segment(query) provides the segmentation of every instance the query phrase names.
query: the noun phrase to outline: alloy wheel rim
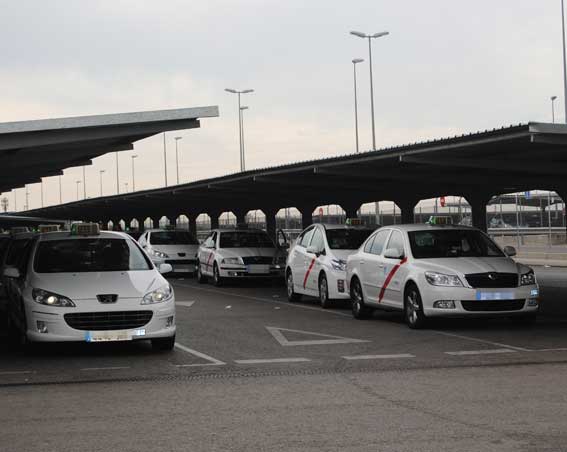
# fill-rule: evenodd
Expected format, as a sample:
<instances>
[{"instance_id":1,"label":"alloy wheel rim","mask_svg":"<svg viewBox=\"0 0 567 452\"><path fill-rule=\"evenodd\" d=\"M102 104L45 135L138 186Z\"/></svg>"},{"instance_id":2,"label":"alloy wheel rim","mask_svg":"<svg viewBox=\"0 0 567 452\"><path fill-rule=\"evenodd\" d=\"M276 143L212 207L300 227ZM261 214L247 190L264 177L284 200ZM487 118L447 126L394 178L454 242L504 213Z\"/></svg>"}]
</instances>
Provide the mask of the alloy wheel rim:
<instances>
[{"instance_id":1,"label":"alloy wheel rim","mask_svg":"<svg viewBox=\"0 0 567 452\"><path fill-rule=\"evenodd\" d=\"M290 274L287 279L287 286L288 296L290 296L290 298L293 294L293 282L292 275Z\"/></svg>"},{"instance_id":2,"label":"alloy wheel rim","mask_svg":"<svg viewBox=\"0 0 567 452\"><path fill-rule=\"evenodd\" d=\"M322 303L325 303L327 300L327 284L325 279L324 278L321 280L320 287L320 298Z\"/></svg>"},{"instance_id":3,"label":"alloy wheel rim","mask_svg":"<svg viewBox=\"0 0 567 452\"><path fill-rule=\"evenodd\" d=\"M407 312L406 317L407 315L408 321L412 324L416 324L418 317L419 305L417 299L417 295L413 290L408 294L407 301Z\"/></svg>"}]
</instances>

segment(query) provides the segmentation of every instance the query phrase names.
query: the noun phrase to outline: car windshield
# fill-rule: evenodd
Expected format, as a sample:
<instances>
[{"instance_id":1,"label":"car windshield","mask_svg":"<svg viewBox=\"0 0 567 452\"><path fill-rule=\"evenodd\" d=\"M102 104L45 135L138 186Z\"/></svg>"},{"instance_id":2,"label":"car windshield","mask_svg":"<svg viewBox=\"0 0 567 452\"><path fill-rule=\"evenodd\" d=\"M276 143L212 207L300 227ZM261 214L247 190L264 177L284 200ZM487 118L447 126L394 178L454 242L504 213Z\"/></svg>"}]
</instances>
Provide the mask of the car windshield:
<instances>
[{"instance_id":1,"label":"car windshield","mask_svg":"<svg viewBox=\"0 0 567 452\"><path fill-rule=\"evenodd\" d=\"M242 248L246 247L265 248L274 248L275 246L273 242L267 234L262 232L232 231L234 232L221 232L220 237L220 248Z\"/></svg>"},{"instance_id":2,"label":"car windshield","mask_svg":"<svg viewBox=\"0 0 567 452\"><path fill-rule=\"evenodd\" d=\"M197 245L198 243L196 239L188 232L184 231L160 231L158 232L152 232L150 240L152 245Z\"/></svg>"},{"instance_id":3,"label":"car windshield","mask_svg":"<svg viewBox=\"0 0 567 452\"><path fill-rule=\"evenodd\" d=\"M414 231L408 233L413 257L417 259L438 258L477 257L501 257L505 256L495 243L490 240L487 236L476 230L458 229L447 229L445 230L434 230Z\"/></svg>"},{"instance_id":4,"label":"car windshield","mask_svg":"<svg viewBox=\"0 0 567 452\"><path fill-rule=\"evenodd\" d=\"M132 240L96 238L61 240L52 240L40 242L35 255L34 270L38 273L67 273L121 271L150 270L151 265L137 246Z\"/></svg>"},{"instance_id":5,"label":"car windshield","mask_svg":"<svg viewBox=\"0 0 567 452\"><path fill-rule=\"evenodd\" d=\"M328 229L326 232L328 244L331 249L346 250L354 250L359 248L366 239L373 231L370 229L348 229Z\"/></svg>"}]
</instances>

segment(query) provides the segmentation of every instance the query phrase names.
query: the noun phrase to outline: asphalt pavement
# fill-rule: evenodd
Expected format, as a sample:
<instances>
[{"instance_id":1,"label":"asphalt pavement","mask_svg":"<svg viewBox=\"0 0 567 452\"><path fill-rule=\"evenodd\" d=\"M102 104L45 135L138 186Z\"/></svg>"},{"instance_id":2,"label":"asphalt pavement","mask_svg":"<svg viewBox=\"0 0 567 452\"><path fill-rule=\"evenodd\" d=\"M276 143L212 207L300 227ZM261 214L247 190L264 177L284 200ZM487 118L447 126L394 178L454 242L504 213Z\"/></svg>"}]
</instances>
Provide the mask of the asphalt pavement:
<instances>
[{"instance_id":1,"label":"asphalt pavement","mask_svg":"<svg viewBox=\"0 0 567 452\"><path fill-rule=\"evenodd\" d=\"M353 320L347 303L338 303L334 309L322 310L312 298L288 304L283 286L248 283L219 288L199 284L192 278L172 279L177 298L177 345L172 353L155 353L146 342L111 344L51 344L23 353L4 344L0 349L0 451L151 450L162 451L259 450L336 451L417 450L485 450L522 451L561 450L567 439L567 393L564 389L567 374L567 317L543 315L533 327L522 327L503 320L443 320L422 331L409 330L397 313L378 313L368 321ZM566 300L567 280L564 269L536 269L545 301L556 303Z\"/></svg>"}]
</instances>

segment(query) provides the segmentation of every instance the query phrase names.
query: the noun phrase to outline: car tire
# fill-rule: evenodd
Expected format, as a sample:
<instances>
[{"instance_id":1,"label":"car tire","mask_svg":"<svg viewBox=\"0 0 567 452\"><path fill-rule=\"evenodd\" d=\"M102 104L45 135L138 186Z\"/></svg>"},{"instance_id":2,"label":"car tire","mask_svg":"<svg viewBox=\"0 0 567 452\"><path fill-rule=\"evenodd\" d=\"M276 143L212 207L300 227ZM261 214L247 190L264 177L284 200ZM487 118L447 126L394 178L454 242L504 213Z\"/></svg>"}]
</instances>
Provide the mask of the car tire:
<instances>
[{"instance_id":1,"label":"car tire","mask_svg":"<svg viewBox=\"0 0 567 452\"><path fill-rule=\"evenodd\" d=\"M364 296L362 291L362 287L359 280L356 277L351 280L350 288L351 286L350 292L352 304L351 306L352 312L354 318L360 320L368 319L372 314L373 310L364 304Z\"/></svg>"},{"instance_id":2,"label":"car tire","mask_svg":"<svg viewBox=\"0 0 567 452\"><path fill-rule=\"evenodd\" d=\"M332 303L329 299L328 282L325 274L323 272L319 278L319 296L320 304L323 309L328 309L332 307Z\"/></svg>"},{"instance_id":3,"label":"car tire","mask_svg":"<svg viewBox=\"0 0 567 452\"><path fill-rule=\"evenodd\" d=\"M223 279L220 275L220 271L215 261L213 268L213 282L216 287L221 287L223 284Z\"/></svg>"},{"instance_id":4,"label":"car tire","mask_svg":"<svg viewBox=\"0 0 567 452\"><path fill-rule=\"evenodd\" d=\"M199 261L197 264L197 282L200 284L204 284L207 282L207 278L202 272L201 265Z\"/></svg>"},{"instance_id":5,"label":"car tire","mask_svg":"<svg viewBox=\"0 0 567 452\"><path fill-rule=\"evenodd\" d=\"M404 315L405 321L409 328L414 329L422 329L426 327L427 319L423 311L423 306L420 292L415 284L411 284L406 289L404 295Z\"/></svg>"},{"instance_id":6,"label":"car tire","mask_svg":"<svg viewBox=\"0 0 567 452\"><path fill-rule=\"evenodd\" d=\"M151 339L152 348L155 350L162 351L172 351L174 347L175 343L175 335L174 335L170 337L160 338Z\"/></svg>"},{"instance_id":7,"label":"car tire","mask_svg":"<svg viewBox=\"0 0 567 452\"><path fill-rule=\"evenodd\" d=\"M286 285L288 301L291 302L297 302L301 300L301 295L296 293L294 289L293 277L292 272L291 270L288 270L286 278Z\"/></svg>"}]
</instances>

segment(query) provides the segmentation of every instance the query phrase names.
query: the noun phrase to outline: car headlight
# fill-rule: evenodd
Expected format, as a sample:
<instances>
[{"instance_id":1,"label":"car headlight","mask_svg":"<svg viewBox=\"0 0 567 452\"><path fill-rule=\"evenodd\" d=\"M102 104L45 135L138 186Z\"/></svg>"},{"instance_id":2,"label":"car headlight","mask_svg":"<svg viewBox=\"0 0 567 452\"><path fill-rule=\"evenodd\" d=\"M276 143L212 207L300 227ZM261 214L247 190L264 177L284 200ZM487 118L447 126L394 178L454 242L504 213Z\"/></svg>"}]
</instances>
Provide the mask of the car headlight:
<instances>
[{"instance_id":1,"label":"car headlight","mask_svg":"<svg viewBox=\"0 0 567 452\"><path fill-rule=\"evenodd\" d=\"M75 307L75 304L69 298L47 291L40 289L32 289L32 297L34 301L40 304L51 306L64 307Z\"/></svg>"},{"instance_id":2,"label":"car headlight","mask_svg":"<svg viewBox=\"0 0 567 452\"><path fill-rule=\"evenodd\" d=\"M332 259L331 261L331 265L334 270L342 271L346 271L346 261L337 259Z\"/></svg>"},{"instance_id":3,"label":"car headlight","mask_svg":"<svg viewBox=\"0 0 567 452\"><path fill-rule=\"evenodd\" d=\"M167 284L145 295L142 300L141 304L150 304L159 303L167 301L172 298L173 294L173 288L168 284Z\"/></svg>"},{"instance_id":4,"label":"car headlight","mask_svg":"<svg viewBox=\"0 0 567 452\"><path fill-rule=\"evenodd\" d=\"M223 258L221 262L223 264L242 265L243 265L243 260L239 257L231 257L227 258Z\"/></svg>"},{"instance_id":5,"label":"car headlight","mask_svg":"<svg viewBox=\"0 0 567 452\"><path fill-rule=\"evenodd\" d=\"M459 277L455 275L448 275L440 273L433 272L425 272L425 277L428 282L432 285L436 286L457 287L461 287L463 285Z\"/></svg>"},{"instance_id":6,"label":"car headlight","mask_svg":"<svg viewBox=\"0 0 567 452\"><path fill-rule=\"evenodd\" d=\"M536 278L533 270L531 270L526 273L522 274L520 278L520 285L524 286L527 285L535 285L536 283Z\"/></svg>"},{"instance_id":7,"label":"car headlight","mask_svg":"<svg viewBox=\"0 0 567 452\"><path fill-rule=\"evenodd\" d=\"M158 258L162 258L164 259L169 257L168 254L165 253L154 249L152 249L151 252L152 255Z\"/></svg>"}]
</instances>

